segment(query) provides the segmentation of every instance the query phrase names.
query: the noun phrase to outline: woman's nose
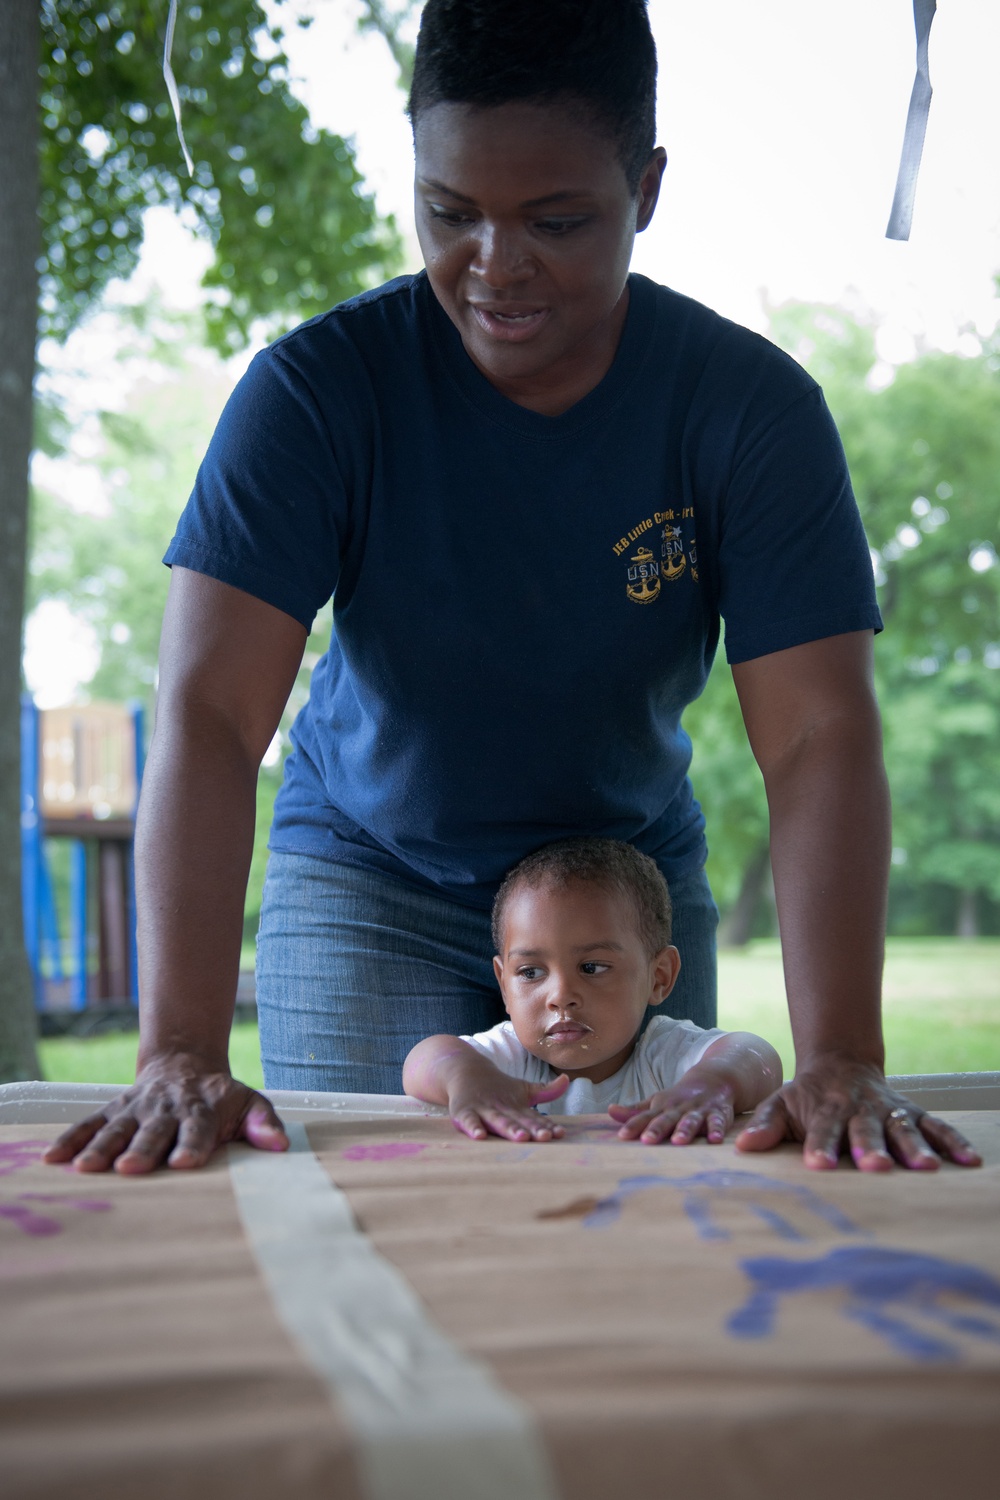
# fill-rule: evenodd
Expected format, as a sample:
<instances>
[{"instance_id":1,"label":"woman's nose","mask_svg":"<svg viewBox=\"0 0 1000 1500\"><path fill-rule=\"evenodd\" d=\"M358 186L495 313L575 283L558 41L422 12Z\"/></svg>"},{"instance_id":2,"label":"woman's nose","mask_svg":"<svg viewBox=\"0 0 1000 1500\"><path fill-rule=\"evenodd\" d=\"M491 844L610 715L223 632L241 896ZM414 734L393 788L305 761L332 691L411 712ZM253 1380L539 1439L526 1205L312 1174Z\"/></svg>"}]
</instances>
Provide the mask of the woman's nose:
<instances>
[{"instance_id":1,"label":"woman's nose","mask_svg":"<svg viewBox=\"0 0 1000 1500\"><path fill-rule=\"evenodd\" d=\"M489 287L500 290L524 281L532 272L532 264L521 234L517 231L494 225L484 224L481 229L473 261L470 268L473 274Z\"/></svg>"}]
</instances>

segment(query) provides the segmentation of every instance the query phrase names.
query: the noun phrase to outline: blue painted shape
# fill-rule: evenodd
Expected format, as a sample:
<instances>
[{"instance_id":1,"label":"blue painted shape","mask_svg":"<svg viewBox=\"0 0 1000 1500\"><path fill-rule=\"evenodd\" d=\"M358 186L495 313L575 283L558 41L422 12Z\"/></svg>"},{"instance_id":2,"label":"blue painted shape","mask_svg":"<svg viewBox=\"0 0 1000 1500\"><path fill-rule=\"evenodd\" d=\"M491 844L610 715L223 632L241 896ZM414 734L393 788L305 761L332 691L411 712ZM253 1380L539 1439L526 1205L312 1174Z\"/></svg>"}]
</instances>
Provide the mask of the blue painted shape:
<instances>
[{"instance_id":1,"label":"blue painted shape","mask_svg":"<svg viewBox=\"0 0 1000 1500\"><path fill-rule=\"evenodd\" d=\"M1000 1280L980 1268L921 1253L865 1245L839 1247L814 1260L795 1260L776 1257L750 1258L739 1263L752 1284L748 1300L727 1319L726 1329L737 1338L761 1338L772 1334L782 1300L801 1293L841 1290L845 1295L843 1315L862 1324L905 1357L924 1362L956 1361L962 1350L953 1340L913 1323L914 1316L942 1325L946 1333L960 1333L1000 1343ZM957 1311L942 1300L953 1297L997 1312L998 1321Z\"/></svg>"},{"instance_id":2,"label":"blue painted shape","mask_svg":"<svg viewBox=\"0 0 1000 1500\"><path fill-rule=\"evenodd\" d=\"M682 1192L684 1210L702 1240L728 1241L731 1237L728 1231L716 1224L712 1216L713 1202L733 1199L742 1203L783 1239L802 1241L807 1237L778 1210L759 1199L762 1193L794 1202L842 1234L857 1234L862 1231L841 1210L805 1186L784 1182L761 1173L739 1170L712 1170L681 1177L647 1174L623 1178L614 1192L599 1202L583 1222L586 1228L604 1228L617 1221L627 1198L653 1188L672 1188Z\"/></svg>"}]
</instances>

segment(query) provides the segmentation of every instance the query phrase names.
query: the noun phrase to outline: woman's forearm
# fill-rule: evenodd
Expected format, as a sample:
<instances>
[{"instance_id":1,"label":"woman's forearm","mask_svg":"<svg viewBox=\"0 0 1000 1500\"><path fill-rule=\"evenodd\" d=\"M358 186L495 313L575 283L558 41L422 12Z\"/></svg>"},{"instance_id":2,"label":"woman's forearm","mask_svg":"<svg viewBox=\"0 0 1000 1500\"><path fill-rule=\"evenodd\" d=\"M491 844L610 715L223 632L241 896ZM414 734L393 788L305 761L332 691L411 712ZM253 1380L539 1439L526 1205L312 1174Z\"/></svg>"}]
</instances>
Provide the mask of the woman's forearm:
<instances>
[{"instance_id":1,"label":"woman's forearm","mask_svg":"<svg viewBox=\"0 0 1000 1500\"><path fill-rule=\"evenodd\" d=\"M882 1065L881 998L890 844L890 806L877 713L852 725L836 724L809 736L766 778L771 820L771 854L787 993L798 1066L803 1069L822 1056L837 1055L846 1059Z\"/></svg>"},{"instance_id":2,"label":"woman's forearm","mask_svg":"<svg viewBox=\"0 0 1000 1500\"><path fill-rule=\"evenodd\" d=\"M162 705L146 771L136 832L136 898L140 979L141 1067L154 1057L177 1052L196 1055L212 1068L225 1070L238 977L245 894L254 836L256 764L228 719L206 706Z\"/></svg>"}]
</instances>

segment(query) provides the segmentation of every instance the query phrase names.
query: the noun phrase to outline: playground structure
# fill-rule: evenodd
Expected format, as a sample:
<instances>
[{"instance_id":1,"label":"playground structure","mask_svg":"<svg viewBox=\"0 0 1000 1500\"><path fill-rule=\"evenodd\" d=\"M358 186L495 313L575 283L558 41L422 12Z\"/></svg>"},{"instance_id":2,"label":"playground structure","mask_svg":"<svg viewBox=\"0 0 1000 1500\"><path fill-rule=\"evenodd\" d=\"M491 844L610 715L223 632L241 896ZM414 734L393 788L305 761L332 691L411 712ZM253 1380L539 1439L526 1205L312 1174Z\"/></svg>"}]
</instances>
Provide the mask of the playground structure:
<instances>
[{"instance_id":1,"label":"playground structure","mask_svg":"<svg viewBox=\"0 0 1000 1500\"><path fill-rule=\"evenodd\" d=\"M138 1004L133 857L135 817L144 759L144 712L141 706L99 703L69 708L40 710L29 695L23 696L21 715L21 795L22 895L25 942L35 984L36 1005L40 1011L83 1011L93 1006L106 1009ZM69 940L63 942L50 850L51 839L69 840Z\"/></svg>"}]
</instances>

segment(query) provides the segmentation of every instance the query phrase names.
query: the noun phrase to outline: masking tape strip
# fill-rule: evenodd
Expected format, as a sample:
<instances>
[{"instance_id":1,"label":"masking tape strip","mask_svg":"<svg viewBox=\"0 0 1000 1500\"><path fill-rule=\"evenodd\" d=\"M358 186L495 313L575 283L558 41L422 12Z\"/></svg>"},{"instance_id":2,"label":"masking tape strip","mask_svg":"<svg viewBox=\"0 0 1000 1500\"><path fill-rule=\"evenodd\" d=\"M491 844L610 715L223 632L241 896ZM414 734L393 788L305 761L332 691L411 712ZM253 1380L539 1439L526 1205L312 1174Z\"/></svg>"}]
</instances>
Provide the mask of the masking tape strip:
<instances>
[{"instance_id":1,"label":"masking tape strip","mask_svg":"<svg viewBox=\"0 0 1000 1500\"><path fill-rule=\"evenodd\" d=\"M292 1147L287 1154L230 1148L230 1175L241 1217L279 1315L350 1421L359 1443L360 1470L370 1500L556 1500L557 1493L539 1432L528 1409L501 1388L483 1365L462 1353L435 1327L407 1280L380 1254L356 1224L346 1196L331 1180L313 1153L302 1123L286 1124Z\"/></svg>"},{"instance_id":2,"label":"masking tape strip","mask_svg":"<svg viewBox=\"0 0 1000 1500\"><path fill-rule=\"evenodd\" d=\"M914 19L917 45L917 69L911 94L895 191L886 237L904 241L909 239L915 194L926 130L928 113L932 95L928 59L929 36L936 9L936 0L913 0Z\"/></svg>"}]
</instances>

